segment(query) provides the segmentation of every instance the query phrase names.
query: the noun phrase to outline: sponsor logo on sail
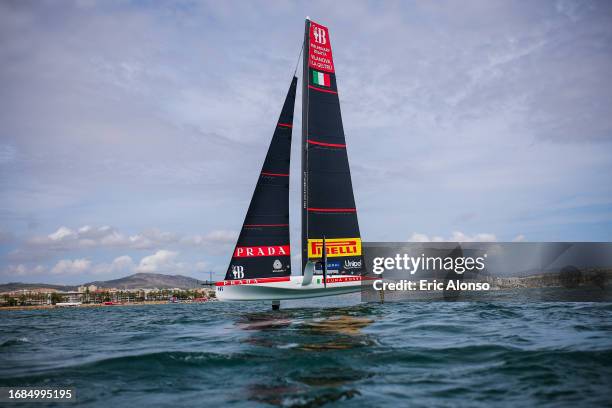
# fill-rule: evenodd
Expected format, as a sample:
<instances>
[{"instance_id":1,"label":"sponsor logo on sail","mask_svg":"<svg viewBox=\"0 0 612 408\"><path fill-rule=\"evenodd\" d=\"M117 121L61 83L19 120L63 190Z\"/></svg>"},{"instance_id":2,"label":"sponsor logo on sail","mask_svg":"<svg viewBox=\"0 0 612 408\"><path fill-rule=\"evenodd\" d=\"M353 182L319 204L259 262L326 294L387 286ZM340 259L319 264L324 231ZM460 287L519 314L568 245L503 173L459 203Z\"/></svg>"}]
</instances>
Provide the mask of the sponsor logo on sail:
<instances>
[{"instance_id":1,"label":"sponsor logo on sail","mask_svg":"<svg viewBox=\"0 0 612 408\"><path fill-rule=\"evenodd\" d=\"M290 269L290 265L288 264L284 265L282 261L279 259L275 259L272 265L273 269L272 272L275 273L284 273L289 271Z\"/></svg>"},{"instance_id":2,"label":"sponsor logo on sail","mask_svg":"<svg viewBox=\"0 0 612 408\"><path fill-rule=\"evenodd\" d=\"M313 24L313 35L315 42L319 44L324 45L327 43L327 35L326 31L322 26L316 25Z\"/></svg>"},{"instance_id":3,"label":"sponsor logo on sail","mask_svg":"<svg viewBox=\"0 0 612 408\"><path fill-rule=\"evenodd\" d=\"M360 259L357 260L353 259L348 259L344 261L344 269L358 269L362 267L362 260Z\"/></svg>"},{"instance_id":4,"label":"sponsor logo on sail","mask_svg":"<svg viewBox=\"0 0 612 408\"><path fill-rule=\"evenodd\" d=\"M254 257L277 256L290 256L290 245L283 245L281 246L262 246L240 247L236 248L233 256L237 258L248 257Z\"/></svg>"},{"instance_id":5,"label":"sponsor logo on sail","mask_svg":"<svg viewBox=\"0 0 612 408\"><path fill-rule=\"evenodd\" d=\"M231 268L234 279L243 279L244 277L244 267L240 265L232 265Z\"/></svg>"},{"instance_id":6,"label":"sponsor logo on sail","mask_svg":"<svg viewBox=\"0 0 612 408\"><path fill-rule=\"evenodd\" d=\"M310 27L308 54L309 66L314 69L327 72L334 72L334 66L329 37L329 32L327 28L312 21Z\"/></svg>"},{"instance_id":7,"label":"sponsor logo on sail","mask_svg":"<svg viewBox=\"0 0 612 408\"><path fill-rule=\"evenodd\" d=\"M356 256L360 256L362 252L361 245L361 238L331 238L326 240L326 247L327 257L337 257ZM323 244L322 239L308 239L308 258L322 258L322 250Z\"/></svg>"},{"instance_id":8,"label":"sponsor logo on sail","mask_svg":"<svg viewBox=\"0 0 612 408\"><path fill-rule=\"evenodd\" d=\"M341 263L338 261L328 261L327 264L327 269L330 270L339 270L341 266ZM322 270L322 263L317 262L315 265L315 269L318 270Z\"/></svg>"}]
</instances>

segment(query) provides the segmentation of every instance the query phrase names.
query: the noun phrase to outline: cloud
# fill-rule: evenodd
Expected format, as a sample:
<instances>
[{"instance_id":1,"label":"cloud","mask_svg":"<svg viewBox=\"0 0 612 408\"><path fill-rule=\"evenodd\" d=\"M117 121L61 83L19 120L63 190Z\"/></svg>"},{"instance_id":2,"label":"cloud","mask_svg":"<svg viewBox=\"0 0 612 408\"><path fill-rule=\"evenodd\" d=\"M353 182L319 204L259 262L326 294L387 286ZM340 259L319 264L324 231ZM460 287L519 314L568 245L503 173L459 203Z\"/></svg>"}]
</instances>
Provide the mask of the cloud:
<instances>
[{"instance_id":1,"label":"cloud","mask_svg":"<svg viewBox=\"0 0 612 408\"><path fill-rule=\"evenodd\" d=\"M169 232L165 232L158 229L150 229L134 235L127 235L110 226L94 227L88 225L75 229L64 226L59 227L56 231L44 236L35 236L26 240L26 248L38 250L69 251L102 248L111 248L145 250L174 245L181 247L197 247L211 250L226 249L227 245L235 242L238 234L234 231L222 230L215 230L203 235L187 235L183 236ZM17 258L28 250L21 250L13 251L13 258Z\"/></svg>"},{"instance_id":2,"label":"cloud","mask_svg":"<svg viewBox=\"0 0 612 408\"><path fill-rule=\"evenodd\" d=\"M47 238L52 242L57 242L71 239L76 238L76 233L68 228L62 226L55 232L51 234L49 234Z\"/></svg>"},{"instance_id":3,"label":"cloud","mask_svg":"<svg viewBox=\"0 0 612 408\"><path fill-rule=\"evenodd\" d=\"M106 263L100 263L93 266L91 270L93 274L102 275L121 275L123 276L131 274L135 272L136 265L134 263L131 257L127 255L123 255L115 258L110 264Z\"/></svg>"},{"instance_id":4,"label":"cloud","mask_svg":"<svg viewBox=\"0 0 612 408\"><path fill-rule=\"evenodd\" d=\"M452 234L452 238L451 241L460 242L493 242L497 241L496 235L489 233L478 233L471 236L455 230Z\"/></svg>"},{"instance_id":5,"label":"cloud","mask_svg":"<svg viewBox=\"0 0 612 408\"><path fill-rule=\"evenodd\" d=\"M113 268L121 270L122 269L131 269L134 264L131 257L126 255L122 256L121 256L114 259L112 264Z\"/></svg>"},{"instance_id":6,"label":"cloud","mask_svg":"<svg viewBox=\"0 0 612 408\"><path fill-rule=\"evenodd\" d=\"M126 255L115 258L110 264L101 263L93 265L91 261L87 259L78 259L72 260L66 259L58 261L51 271L52 274L61 275L91 273L105 275L123 275L137 272L154 273L179 273L189 271L198 270L204 267L206 263L198 262L193 266L186 263L177 261L178 252L166 250L158 250L153 254L142 258L137 266L135 265L131 257Z\"/></svg>"},{"instance_id":7,"label":"cloud","mask_svg":"<svg viewBox=\"0 0 612 408\"><path fill-rule=\"evenodd\" d=\"M59 283L66 283L66 279L75 282L82 282L88 275L97 279L108 279L130 275L138 272L155 273L188 274L196 274L204 272L212 266L206 261L187 262L178 260L179 252L166 250L159 250L150 255L143 256L137 265L130 256L124 255L114 258L112 262L100 262L96 263L87 258L69 259L60 259L53 267L49 269L42 265L14 264L5 266L0 273L8 282L35 276L39 279L47 275L59 277Z\"/></svg>"},{"instance_id":8,"label":"cloud","mask_svg":"<svg viewBox=\"0 0 612 408\"><path fill-rule=\"evenodd\" d=\"M190 274L204 272L209 265L209 263L204 261L199 261L192 263L178 260L179 252L167 250L163 250L158 250L153 254L142 258L137 266L133 269L135 272L150 273ZM131 266L126 259L124 264L127 266Z\"/></svg>"},{"instance_id":9,"label":"cloud","mask_svg":"<svg viewBox=\"0 0 612 408\"><path fill-rule=\"evenodd\" d=\"M427 235L419 233L413 233L411 237L409 238L409 242L442 242L445 240L441 237L437 236L430 237Z\"/></svg>"},{"instance_id":10,"label":"cloud","mask_svg":"<svg viewBox=\"0 0 612 408\"><path fill-rule=\"evenodd\" d=\"M183 247L188 246L206 249L210 253L216 255L224 254L231 250L231 247L235 244L238 237L238 233L234 231L222 230L216 230L218 231L213 231L205 235L199 235L185 236L180 241Z\"/></svg>"},{"instance_id":11,"label":"cloud","mask_svg":"<svg viewBox=\"0 0 612 408\"><path fill-rule=\"evenodd\" d=\"M158 250L155 254L142 258L136 270L139 272L149 272L154 273L174 271L182 269L185 265L175 262L178 252L163 250Z\"/></svg>"},{"instance_id":12,"label":"cloud","mask_svg":"<svg viewBox=\"0 0 612 408\"><path fill-rule=\"evenodd\" d=\"M454 231L449 238L446 239L439 236L435 236L429 237L428 235L419 233L413 233L409 240L411 242L496 242L497 240L496 235L489 233L479 233L472 235L467 235L462 232L458 231Z\"/></svg>"},{"instance_id":13,"label":"cloud","mask_svg":"<svg viewBox=\"0 0 612 408\"><path fill-rule=\"evenodd\" d=\"M76 259L72 260L68 259L59 260L56 265L51 269L50 273L57 275L67 275L82 274L89 271L91 267L91 261L87 259L81 258L83 259Z\"/></svg>"},{"instance_id":14,"label":"cloud","mask_svg":"<svg viewBox=\"0 0 612 408\"><path fill-rule=\"evenodd\" d=\"M40 265L33 266L29 266L22 264L16 265L9 265L4 268L2 275L6 276L9 280L13 278L34 275L40 275L48 271L44 266Z\"/></svg>"},{"instance_id":15,"label":"cloud","mask_svg":"<svg viewBox=\"0 0 612 408\"><path fill-rule=\"evenodd\" d=\"M412 234L408 241L411 242L497 242L498 240L495 234L489 233L477 233L473 235L469 235L459 231L453 231L450 237L446 238L439 236L429 236L425 234L417 233ZM523 234L519 234L512 239L512 242L524 242L526 238Z\"/></svg>"},{"instance_id":16,"label":"cloud","mask_svg":"<svg viewBox=\"0 0 612 408\"><path fill-rule=\"evenodd\" d=\"M36 236L31 238L26 242L29 246L41 248L47 248L55 250L68 250L104 247L143 249L150 249L163 244L177 242L177 238L172 234L153 229L134 235L125 235L114 228L109 226L95 227L87 225L75 230L64 226L59 227L56 231L46 236Z\"/></svg>"}]
</instances>

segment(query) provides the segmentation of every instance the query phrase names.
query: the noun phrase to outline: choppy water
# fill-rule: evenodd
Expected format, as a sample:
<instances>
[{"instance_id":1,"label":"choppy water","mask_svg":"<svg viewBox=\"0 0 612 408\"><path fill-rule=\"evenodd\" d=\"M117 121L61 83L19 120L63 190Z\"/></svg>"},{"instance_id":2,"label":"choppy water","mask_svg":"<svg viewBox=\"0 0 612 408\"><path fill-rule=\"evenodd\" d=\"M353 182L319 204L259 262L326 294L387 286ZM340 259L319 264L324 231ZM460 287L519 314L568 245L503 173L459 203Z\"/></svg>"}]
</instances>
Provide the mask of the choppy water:
<instances>
[{"instance_id":1,"label":"choppy water","mask_svg":"<svg viewBox=\"0 0 612 408\"><path fill-rule=\"evenodd\" d=\"M265 303L208 303L0 312L0 386L71 386L77 389L79 406L99 407L126 406L217 406L221 404L236 406L488 406L610 406L612 385L612 303L412 303L358 304L358 297L350 296L332 300L314 300L283 305L281 312L271 312Z\"/></svg>"}]
</instances>

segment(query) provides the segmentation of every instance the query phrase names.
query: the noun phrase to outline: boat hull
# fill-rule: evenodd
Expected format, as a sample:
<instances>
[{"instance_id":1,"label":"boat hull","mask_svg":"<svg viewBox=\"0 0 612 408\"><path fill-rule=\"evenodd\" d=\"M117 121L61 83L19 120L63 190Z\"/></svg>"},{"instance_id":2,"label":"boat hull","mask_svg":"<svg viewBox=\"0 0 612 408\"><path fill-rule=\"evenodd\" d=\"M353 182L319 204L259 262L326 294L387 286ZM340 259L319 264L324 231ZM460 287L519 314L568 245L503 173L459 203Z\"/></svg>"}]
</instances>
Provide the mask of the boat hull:
<instances>
[{"instance_id":1,"label":"boat hull","mask_svg":"<svg viewBox=\"0 0 612 408\"><path fill-rule=\"evenodd\" d=\"M322 277L316 276L309 285L303 285L303 276L290 276L279 278L245 279L241 280L227 280L216 283L216 295L219 300L224 301L282 300L299 299L329 296L351 293L360 291L362 286L362 276L333 275L327 277L325 286Z\"/></svg>"}]
</instances>

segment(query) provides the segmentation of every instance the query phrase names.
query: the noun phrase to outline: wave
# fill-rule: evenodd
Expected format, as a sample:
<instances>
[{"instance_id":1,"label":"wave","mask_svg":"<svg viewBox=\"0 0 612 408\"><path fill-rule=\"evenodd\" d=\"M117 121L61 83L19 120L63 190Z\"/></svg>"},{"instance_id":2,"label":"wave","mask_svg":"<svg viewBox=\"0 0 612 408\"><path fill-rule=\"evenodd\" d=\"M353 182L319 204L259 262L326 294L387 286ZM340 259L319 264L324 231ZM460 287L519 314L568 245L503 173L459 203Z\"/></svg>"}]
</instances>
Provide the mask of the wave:
<instances>
[{"instance_id":1,"label":"wave","mask_svg":"<svg viewBox=\"0 0 612 408\"><path fill-rule=\"evenodd\" d=\"M13 346L25 344L29 343L31 341L26 337L22 337L20 338L14 339L10 339L0 343L0 348L10 347Z\"/></svg>"},{"instance_id":2,"label":"wave","mask_svg":"<svg viewBox=\"0 0 612 408\"><path fill-rule=\"evenodd\" d=\"M612 366L612 349L583 351L573 350L526 350L515 347L500 345L485 344L481 345L472 345L461 347L441 348L437 349L416 347L411 348L393 349L371 353L372 360L377 365L404 363L439 364L450 365L494 361L503 365L505 369L515 369L519 371L535 366L560 366L567 363L596 366Z\"/></svg>"},{"instance_id":3,"label":"wave","mask_svg":"<svg viewBox=\"0 0 612 408\"><path fill-rule=\"evenodd\" d=\"M221 354L206 352L176 352L161 352L115 357L104 359L74 367L73 369L79 368L96 371L103 370L125 369L136 370L162 366L166 369L178 369L188 367L210 368L219 367L233 367L243 365L251 365L255 361L260 362L264 357L258 355L241 353L231 354Z\"/></svg>"}]
</instances>

